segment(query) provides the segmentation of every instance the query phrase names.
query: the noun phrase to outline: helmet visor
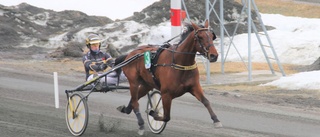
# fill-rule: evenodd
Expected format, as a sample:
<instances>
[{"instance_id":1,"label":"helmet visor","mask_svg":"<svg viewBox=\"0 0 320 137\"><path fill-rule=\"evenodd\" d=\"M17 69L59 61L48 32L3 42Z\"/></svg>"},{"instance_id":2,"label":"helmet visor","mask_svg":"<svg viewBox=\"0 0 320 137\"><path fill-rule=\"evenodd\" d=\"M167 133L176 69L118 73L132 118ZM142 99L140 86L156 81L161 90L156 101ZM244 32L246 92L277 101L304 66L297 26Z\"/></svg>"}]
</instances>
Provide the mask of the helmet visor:
<instances>
[{"instance_id":1,"label":"helmet visor","mask_svg":"<svg viewBox=\"0 0 320 137\"><path fill-rule=\"evenodd\" d=\"M92 44L101 43L101 41L99 40L92 40L88 42L90 43L88 44Z\"/></svg>"}]
</instances>

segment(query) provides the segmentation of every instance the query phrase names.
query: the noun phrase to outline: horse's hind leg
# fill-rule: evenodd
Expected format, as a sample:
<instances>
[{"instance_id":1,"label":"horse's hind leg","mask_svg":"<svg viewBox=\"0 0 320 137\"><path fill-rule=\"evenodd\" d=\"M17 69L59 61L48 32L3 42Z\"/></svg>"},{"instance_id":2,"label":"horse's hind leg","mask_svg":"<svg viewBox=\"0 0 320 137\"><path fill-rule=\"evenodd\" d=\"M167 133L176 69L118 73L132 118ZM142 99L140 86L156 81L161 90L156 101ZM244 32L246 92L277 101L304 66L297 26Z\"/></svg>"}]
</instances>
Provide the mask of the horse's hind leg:
<instances>
[{"instance_id":1,"label":"horse's hind leg","mask_svg":"<svg viewBox=\"0 0 320 137\"><path fill-rule=\"evenodd\" d=\"M123 113L130 114L132 111L131 98L126 108L125 106L126 105L120 106L116 109Z\"/></svg>"},{"instance_id":2,"label":"horse's hind leg","mask_svg":"<svg viewBox=\"0 0 320 137\"><path fill-rule=\"evenodd\" d=\"M218 119L216 115L213 111L211 107L210 103L206 97L205 97L201 88L198 88L198 90L194 90L191 92L190 93L196 97L207 109L210 114L211 118L212 119L214 123L214 127L217 128L221 128L222 126L221 122Z\"/></svg>"},{"instance_id":3,"label":"horse's hind leg","mask_svg":"<svg viewBox=\"0 0 320 137\"><path fill-rule=\"evenodd\" d=\"M123 113L130 114L132 111L133 110L136 116L138 121L139 129L138 133L139 135L143 135L144 131L144 120L142 118L139 108L138 98L137 95L134 94L137 92L131 92L131 98L129 102L127 107L126 108L123 104L123 106L120 106L116 109ZM134 86L130 86L130 90L132 90L131 88Z\"/></svg>"},{"instance_id":4,"label":"horse's hind leg","mask_svg":"<svg viewBox=\"0 0 320 137\"><path fill-rule=\"evenodd\" d=\"M143 135L144 133L144 120L142 118L139 108L135 108L137 109L134 109L134 112L136 116L138 121L139 129L138 133L139 135Z\"/></svg>"},{"instance_id":5,"label":"horse's hind leg","mask_svg":"<svg viewBox=\"0 0 320 137\"><path fill-rule=\"evenodd\" d=\"M152 89L151 87L146 86L142 84L130 84L131 98L129 103L127 107L123 106L121 106L117 108L120 112L129 114L133 110L136 116L138 121L139 129L138 133L139 135L143 135L144 131L144 121L142 117L139 109L139 105L138 100L142 97L146 95L148 91Z\"/></svg>"}]
</instances>

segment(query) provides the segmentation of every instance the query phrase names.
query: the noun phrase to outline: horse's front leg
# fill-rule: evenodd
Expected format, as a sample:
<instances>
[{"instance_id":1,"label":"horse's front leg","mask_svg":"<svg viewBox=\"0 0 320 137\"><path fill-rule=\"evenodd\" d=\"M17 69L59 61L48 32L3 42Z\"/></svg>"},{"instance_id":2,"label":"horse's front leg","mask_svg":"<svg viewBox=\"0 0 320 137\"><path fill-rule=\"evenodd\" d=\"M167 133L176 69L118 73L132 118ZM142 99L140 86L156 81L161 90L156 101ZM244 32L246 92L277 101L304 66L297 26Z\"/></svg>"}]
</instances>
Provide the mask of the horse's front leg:
<instances>
[{"instance_id":1,"label":"horse's front leg","mask_svg":"<svg viewBox=\"0 0 320 137\"><path fill-rule=\"evenodd\" d=\"M196 87L193 91L189 92L196 97L207 109L210 115L212 120L213 120L214 126L216 128L221 128L223 127L221 123L218 119L216 115L213 111L211 107L210 103L206 97L204 95L203 91L200 87L200 85L197 89Z\"/></svg>"},{"instance_id":2,"label":"horse's front leg","mask_svg":"<svg viewBox=\"0 0 320 137\"><path fill-rule=\"evenodd\" d=\"M161 94L163 108L164 112L163 116L159 116L159 114L158 113L154 111L150 111L149 114L150 115L155 119L153 120L168 122L170 119L170 113L172 101L172 99L171 95L167 94L163 94L162 96Z\"/></svg>"}]
</instances>

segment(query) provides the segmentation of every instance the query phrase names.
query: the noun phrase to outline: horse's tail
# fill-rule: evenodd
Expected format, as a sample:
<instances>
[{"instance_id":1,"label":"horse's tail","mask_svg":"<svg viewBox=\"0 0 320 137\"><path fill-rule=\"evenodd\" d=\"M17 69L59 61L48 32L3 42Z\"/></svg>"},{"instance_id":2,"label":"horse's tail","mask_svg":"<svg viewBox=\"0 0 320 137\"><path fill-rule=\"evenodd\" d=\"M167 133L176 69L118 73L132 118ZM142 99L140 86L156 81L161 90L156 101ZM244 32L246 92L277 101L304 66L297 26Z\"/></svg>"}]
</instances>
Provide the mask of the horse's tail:
<instances>
[{"instance_id":1,"label":"horse's tail","mask_svg":"<svg viewBox=\"0 0 320 137\"><path fill-rule=\"evenodd\" d=\"M126 53L125 55L121 55L119 56L115 59L115 63L114 66L115 66L122 62L126 59L127 55ZM117 86L118 84L119 86L120 76L122 69L120 68L116 69L115 71L117 75L116 75L118 80L117 82Z\"/></svg>"},{"instance_id":2,"label":"horse's tail","mask_svg":"<svg viewBox=\"0 0 320 137\"><path fill-rule=\"evenodd\" d=\"M124 54L126 55L121 55L115 59L115 65L114 63L115 66L124 61L128 54Z\"/></svg>"}]
</instances>

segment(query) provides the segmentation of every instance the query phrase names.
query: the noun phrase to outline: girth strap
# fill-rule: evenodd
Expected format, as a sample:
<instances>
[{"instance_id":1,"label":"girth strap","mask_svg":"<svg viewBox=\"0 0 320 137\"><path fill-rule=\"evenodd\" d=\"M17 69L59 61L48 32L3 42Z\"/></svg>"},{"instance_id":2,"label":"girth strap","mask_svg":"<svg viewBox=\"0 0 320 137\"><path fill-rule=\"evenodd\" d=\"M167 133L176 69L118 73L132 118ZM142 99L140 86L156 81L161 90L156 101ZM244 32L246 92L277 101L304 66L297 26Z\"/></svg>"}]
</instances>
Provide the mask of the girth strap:
<instances>
[{"instance_id":1,"label":"girth strap","mask_svg":"<svg viewBox=\"0 0 320 137\"><path fill-rule=\"evenodd\" d=\"M151 74L154 82L159 89L161 88L161 86L159 80L156 78L154 73L155 73L157 65L158 60L161 52L166 48L170 47L170 45L168 44L163 44L165 45L161 45L156 52L151 52L151 69L150 67L149 71Z\"/></svg>"},{"instance_id":2,"label":"girth strap","mask_svg":"<svg viewBox=\"0 0 320 137\"><path fill-rule=\"evenodd\" d=\"M170 65L175 69L182 70L192 70L197 68L197 63L194 64L189 66L186 66L175 64Z\"/></svg>"}]
</instances>

